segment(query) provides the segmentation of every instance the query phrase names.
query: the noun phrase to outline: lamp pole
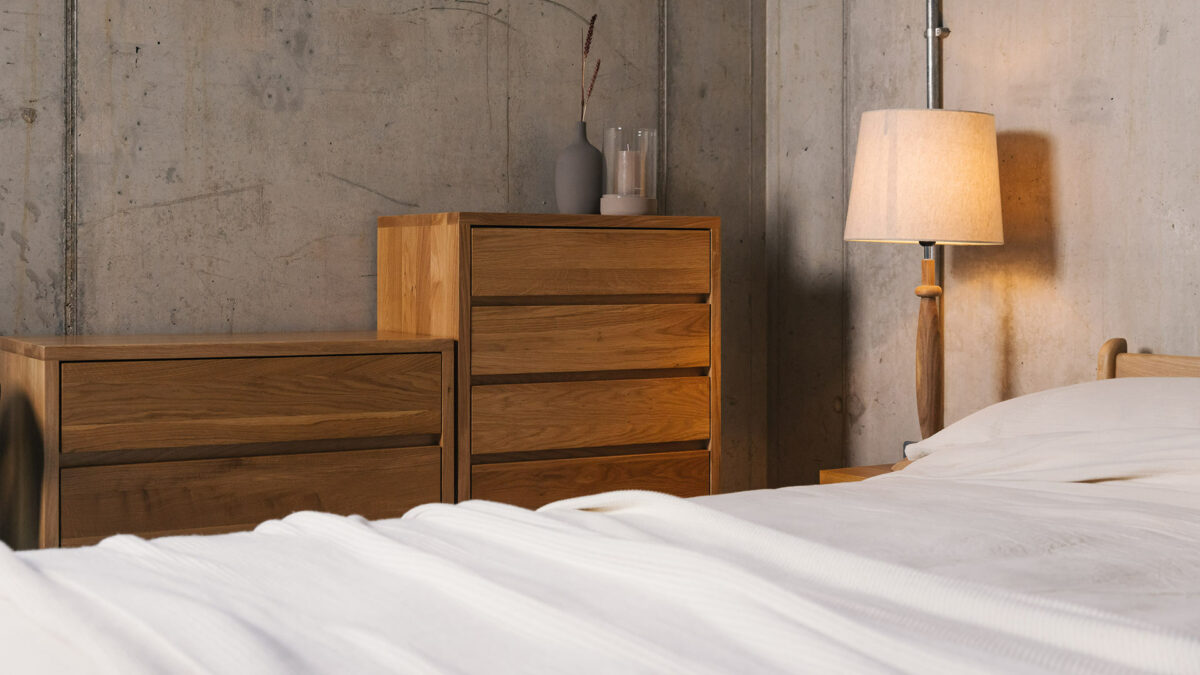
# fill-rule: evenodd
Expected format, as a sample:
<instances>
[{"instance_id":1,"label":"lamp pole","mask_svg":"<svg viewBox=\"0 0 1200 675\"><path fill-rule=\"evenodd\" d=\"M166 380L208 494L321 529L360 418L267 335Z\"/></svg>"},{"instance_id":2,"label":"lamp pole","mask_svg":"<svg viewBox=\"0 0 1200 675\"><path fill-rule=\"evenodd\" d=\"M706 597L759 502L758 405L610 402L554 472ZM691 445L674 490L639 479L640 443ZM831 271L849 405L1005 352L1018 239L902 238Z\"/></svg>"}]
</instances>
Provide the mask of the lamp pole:
<instances>
[{"instance_id":1,"label":"lamp pole","mask_svg":"<svg viewBox=\"0 0 1200 675\"><path fill-rule=\"evenodd\" d=\"M942 25L941 0L927 0L926 14L927 26L924 34L926 38L926 95L928 109L941 109L943 105L942 80L942 39L950 34L950 30ZM944 287L944 246L933 246L932 251L932 258L935 262L936 272L936 284ZM927 259L929 256L930 250L927 246L925 253Z\"/></svg>"},{"instance_id":2,"label":"lamp pole","mask_svg":"<svg viewBox=\"0 0 1200 675\"><path fill-rule=\"evenodd\" d=\"M917 290L917 295L922 298L918 327L917 385L919 418L923 439L939 431L944 423L944 304L945 262L944 247L933 242L921 242L923 247L922 284ZM926 95L928 109L943 109L942 64L942 41L950 32L942 23L941 0L926 0Z\"/></svg>"},{"instance_id":3,"label":"lamp pole","mask_svg":"<svg viewBox=\"0 0 1200 675\"><path fill-rule=\"evenodd\" d=\"M927 41L926 62L927 109L939 109L943 107L942 84L942 50L941 39L950 34L949 28L942 26L941 5L940 0L927 0L927 25L925 36Z\"/></svg>"}]
</instances>

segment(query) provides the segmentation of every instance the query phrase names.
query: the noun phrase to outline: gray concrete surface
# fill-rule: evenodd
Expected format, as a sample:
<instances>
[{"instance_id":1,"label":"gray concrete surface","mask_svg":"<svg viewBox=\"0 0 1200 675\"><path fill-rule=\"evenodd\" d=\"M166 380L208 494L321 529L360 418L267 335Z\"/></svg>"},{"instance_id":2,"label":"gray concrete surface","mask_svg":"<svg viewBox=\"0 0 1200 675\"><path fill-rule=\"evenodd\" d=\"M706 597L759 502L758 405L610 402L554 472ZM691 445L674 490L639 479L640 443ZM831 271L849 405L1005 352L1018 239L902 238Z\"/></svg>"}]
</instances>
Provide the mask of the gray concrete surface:
<instances>
[{"instance_id":1,"label":"gray concrete surface","mask_svg":"<svg viewBox=\"0 0 1200 675\"><path fill-rule=\"evenodd\" d=\"M853 242L844 244L845 257L846 463L853 465L899 461L903 441L920 439L916 414L914 361L917 302L913 289L919 284L921 251L918 246ZM876 108L925 107L924 38L924 1L897 3L886 0L846 0L844 157L842 169L846 196L849 192L860 114ZM948 316L955 311L952 281L948 280L946 302ZM844 202L841 217L834 226L840 235L845 217Z\"/></svg>"},{"instance_id":2,"label":"gray concrete surface","mask_svg":"<svg viewBox=\"0 0 1200 675\"><path fill-rule=\"evenodd\" d=\"M374 218L380 214L460 209L526 211L553 211L552 165L558 148L566 143L577 112L577 44L583 16L597 7L517 0L483 3L358 1L337 3L183 4L166 11L160 2L85 3L80 12L80 307L83 332L204 331L370 327L374 319ZM648 3L628 2L607 6L596 40L596 53L607 56L592 111L593 137L617 114L653 121L657 97L657 9Z\"/></svg>"},{"instance_id":3,"label":"gray concrete surface","mask_svg":"<svg viewBox=\"0 0 1200 675\"><path fill-rule=\"evenodd\" d=\"M798 3L787 0L770 0L767 10L767 76L766 99L768 114L766 151L767 267L770 279L769 368L770 462L772 486L816 482L818 469L842 464L844 440L843 270L842 221L844 215L842 163L843 144L842 85L842 2Z\"/></svg>"},{"instance_id":4,"label":"gray concrete surface","mask_svg":"<svg viewBox=\"0 0 1200 675\"><path fill-rule=\"evenodd\" d=\"M63 331L64 304L77 299L83 332L368 328L373 322L373 219L377 214L452 209L553 211L552 158L569 138L575 114L574 50L585 15L602 12L597 50L606 60L589 118L594 142L609 123L663 124L666 210L724 217L726 488L806 482L824 465L890 461L917 432L912 370L919 250L899 246L840 243L858 117L866 109L923 105L922 2L875 0L703 0L495 0L486 3L445 0L223 3L81 2L79 17L78 286L64 289L63 16L62 4L7 0L0 5L0 133L6 157L0 172L0 333L41 333ZM1199 121L1200 72L1195 69L1200 6L1187 0L1064 2L946 0L946 105L997 114L1008 245L1000 248L951 250L947 267L947 419L951 421L996 400L1091 377L1093 354L1103 338L1123 334L1137 350L1200 353Z\"/></svg>"},{"instance_id":5,"label":"gray concrete surface","mask_svg":"<svg viewBox=\"0 0 1200 675\"><path fill-rule=\"evenodd\" d=\"M1094 378L1096 349L1106 337L1127 336L1132 348L1167 353L1200 353L1200 159L1200 72L1194 67L1200 36L1200 5L1184 0L1131 3L1117 1L1044 3L958 0L945 3L945 22L953 32L945 44L945 106L986 111L997 115L1006 245L996 248L953 248L947 253L947 422L951 422L997 400ZM916 435L915 403L889 393L911 382L912 338L916 309L910 294L917 275L916 255L854 251L847 262L852 298L874 297L850 304L850 393L863 401L862 414L850 423L848 455L855 464L891 460L896 443ZM880 106L920 104L920 2L899 11L888 2L852 0L855 16L847 48L859 65L846 79L853 112Z\"/></svg>"},{"instance_id":6,"label":"gray concrete surface","mask_svg":"<svg viewBox=\"0 0 1200 675\"><path fill-rule=\"evenodd\" d=\"M1132 3L1115 0L1061 2L946 0L945 107L987 111L997 115L1006 246L949 249L946 274L947 423L1011 396L1094 378L1095 353L1105 337L1127 336L1132 348L1164 353L1200 353L1200 133L1200 72L1195 67L1200 35L1200 4L1185 0ZM807 411L797 425L809 429L828 417L806 405L837 397L826 369L787 357L801 352L786 327L814 323L823 351L844 357L845 464L874 464L898 459L902 441L917 439L913 365L920 251L916 247L852 242L839 251L845 268L839 282L836 265L859 117L866 109L923 106L923 1L857 0L797 4L778 0L779 13L768 15L769 32L779 30L778 55L767 61L780 88L767 110L775 138L769 138L769 227L781 227L779 277L786 278L788 269L827 270L833 281L805 278L795 286L813 292L843 286L844 330L816 314L838 312L836 301L819 308L786 300L785 290L773 285L773 340L788 340L771 368L781 368L780 379L818 377L830 390L815 397L781 388L772 397L772 410ZM839 99L844 104L842 153L806 160L793 158L815 133L832 134L828 116ZM836 440L820 441L820 451L798 446L805 429L790 432L775 425L773 441L781 454L791 451L836 464ZM842 36L841 90L838 96L839 60L830 44L820 51L822 30ZM810 100L829 88L822 106L796 105L796 98ZM821 197L839 202L837 208L819 209ZM787 248L788 237L803 238L799 248Z\"/></svg>"},{"instance_id":7,"label":"gray concrete surface","mask_svg":"<svg viewBox=\"0 0 1200 675\"><path fill-rule=\"evenodd\" d=\"M587 118L594 145L612 124L667 126L664 194L670 212L724 216L727 293L733 293L726 319L726 489L765 485L765 285L762 274L762 0L696 3L679 0L269 0L232 3L80 0L76 24L64 17L63 3L2 0L0 127L7 159L0 174L0 333L206 332L370 328L374 323L374 221L377 215L446 210L553 211L553 162L571 136L577 116L578 41L588 15L600 13L594 51L604 62ZM63 91L77 86L78 228L64 222ZM64 232L77 232L77 284L64 289ZM78 59L64 64L64 33L69 24L78 27ZM63 306L77 306L78 324L65 328ZM64 65L76 66L77 78L64 82Z\"/></svg>"},{"instance_id":8,"label":"gray concrete surface","mask_svg":"<svg viewBox=\"0 0 1200 675\"><path fill-rule=\"evenodd\" d=\"M63 330L63 264L62 260L63 210L63 55L64 29L62 3L30 0L5 0L0 7L0 214L0 333L53 333Z\"/></svg>"},{"instance_id":9,"label":"gray concrete surface","mask_svg":"<svg viewBox=\"0 0 1200 675\"><path fill-rule=\"evenodd\" d=\"M666 3L666 102L665 119L667 156L665 204L670 213L716 214L722 216L722 379L722 487L727 490L767 486L767 288L764 261L763 170L764 115L763 0L690 0Z\"/></svg>"}]
</instances>

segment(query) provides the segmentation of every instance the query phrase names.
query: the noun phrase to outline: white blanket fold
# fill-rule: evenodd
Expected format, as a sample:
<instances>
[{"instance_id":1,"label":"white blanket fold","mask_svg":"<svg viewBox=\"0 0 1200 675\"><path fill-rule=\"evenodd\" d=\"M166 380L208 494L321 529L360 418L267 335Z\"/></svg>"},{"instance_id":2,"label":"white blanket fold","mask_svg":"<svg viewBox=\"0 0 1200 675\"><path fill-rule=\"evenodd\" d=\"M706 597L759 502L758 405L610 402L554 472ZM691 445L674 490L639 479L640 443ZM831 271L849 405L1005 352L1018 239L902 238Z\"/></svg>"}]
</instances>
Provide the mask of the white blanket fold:
<instances>
[{"instance_id":1,"label":"white blanket fold","mask_svg":"<svg viewBox=\"0 0 1200 675\"><path fill-rule=\"evenodd\" d=\"M723 512L716 501L682 500L653 493L619 492L561 502L537 512L486 502L419 506L402 519L375 522L307 512L262 524L254 533L146 540L120 535L91 548L16 554L0 550L0 651L10 672L550 672L742 673L747 672L1200 672L1200 636L1082 605L1036 596L886 561Z\"/></svg>"}]
</instances>

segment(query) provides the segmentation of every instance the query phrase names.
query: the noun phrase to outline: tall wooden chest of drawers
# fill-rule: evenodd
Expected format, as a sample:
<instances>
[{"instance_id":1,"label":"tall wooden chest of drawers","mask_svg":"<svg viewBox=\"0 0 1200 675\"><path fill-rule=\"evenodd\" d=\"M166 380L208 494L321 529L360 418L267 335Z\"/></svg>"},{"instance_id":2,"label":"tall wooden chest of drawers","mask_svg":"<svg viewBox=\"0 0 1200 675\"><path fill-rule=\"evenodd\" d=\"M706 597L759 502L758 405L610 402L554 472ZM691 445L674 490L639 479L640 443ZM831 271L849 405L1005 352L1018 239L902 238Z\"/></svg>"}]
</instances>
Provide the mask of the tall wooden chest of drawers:
<instances>
[{"instance_id":1,"label":"tall wooden chest of drawers","mask_svg":"<svg viewBox=\"0 0 1200 675\"><path fill-rule=\"evenodd\" d=\"M380 217L378 225L378 328L457 338L458 439L458 499L481 498L534 507L561 498L616 489L652 489L687 496L711 493L717 484L720 459L719 218L650 216L636 217L467 213Z\"/></svg>"},{"instance_id":2,"label":"tall wooden chest of drawers","mask_svg":"<svg viewBox=\"0 0 1200 675\"><path fill-rule=\"evenodd\" d=\"M88 544L115 533L150 535L231 532L300 510L317 510L376 518L395 517L421 502L453 501L453 341L446 339L371 333L308 333L250 335L0 338L0 391L6 436L3 478L22 474L34 493L4 495L3 537L22 546Z\"/></svg>"}]
</instances>

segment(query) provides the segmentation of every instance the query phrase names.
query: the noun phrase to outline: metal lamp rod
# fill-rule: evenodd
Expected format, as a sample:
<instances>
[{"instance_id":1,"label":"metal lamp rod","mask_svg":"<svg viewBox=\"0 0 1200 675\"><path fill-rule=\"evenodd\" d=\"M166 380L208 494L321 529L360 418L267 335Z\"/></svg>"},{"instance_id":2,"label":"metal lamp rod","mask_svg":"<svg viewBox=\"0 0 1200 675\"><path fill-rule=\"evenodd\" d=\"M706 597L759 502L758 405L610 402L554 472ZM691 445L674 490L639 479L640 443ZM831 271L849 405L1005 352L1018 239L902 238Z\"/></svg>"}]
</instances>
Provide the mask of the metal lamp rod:
<instances>
[{"instance_id":1,"label":"metal lamp rod","mask_svg":"<svg viewBox=\"0 0 1200 675\"><path fill-rule=\"evenodd\" d=\"M944 366L944 247L936 245L934 241L922 241L923 252L922 269L922 283L915 292L921 298L918 319L916 364L916 386L918 417L923 439L941 430L944 422L944 393L945 389ZM938 109L943 107L942 84L942 40L950 31L942 25L941 0L927 0L926 61L927 108Z\"/></svg>"},{"instance_id":2,"label":"metal lamp rod","mask_svg":"<svg viewBox=\"0 0 1200 675\"><path fill-rule=\"evenodd\" d=\"M949 29L942 25L941 4L940 0L927 0L927 25L925 36L927 40L926 61L927 109L939 109L943 107L942 84L942 48L941 39L950 33Z\"/></svg>"},{"instance_id":3,"label":"metal lamp rod","mask_svg":"<svg viewBox=\"0 0 1200 675\"><path fill-rule=\"evenodd\" d=\"M927 27L925 33L927 43L926 56L927 109L941 109L943 105L942 82L942 39L949 34L950 30L942 25L941 0L927 0ZM944 286L944 247L936 245L934 255L936 263L936 283Z\"/></svg>"}]
</instances>

